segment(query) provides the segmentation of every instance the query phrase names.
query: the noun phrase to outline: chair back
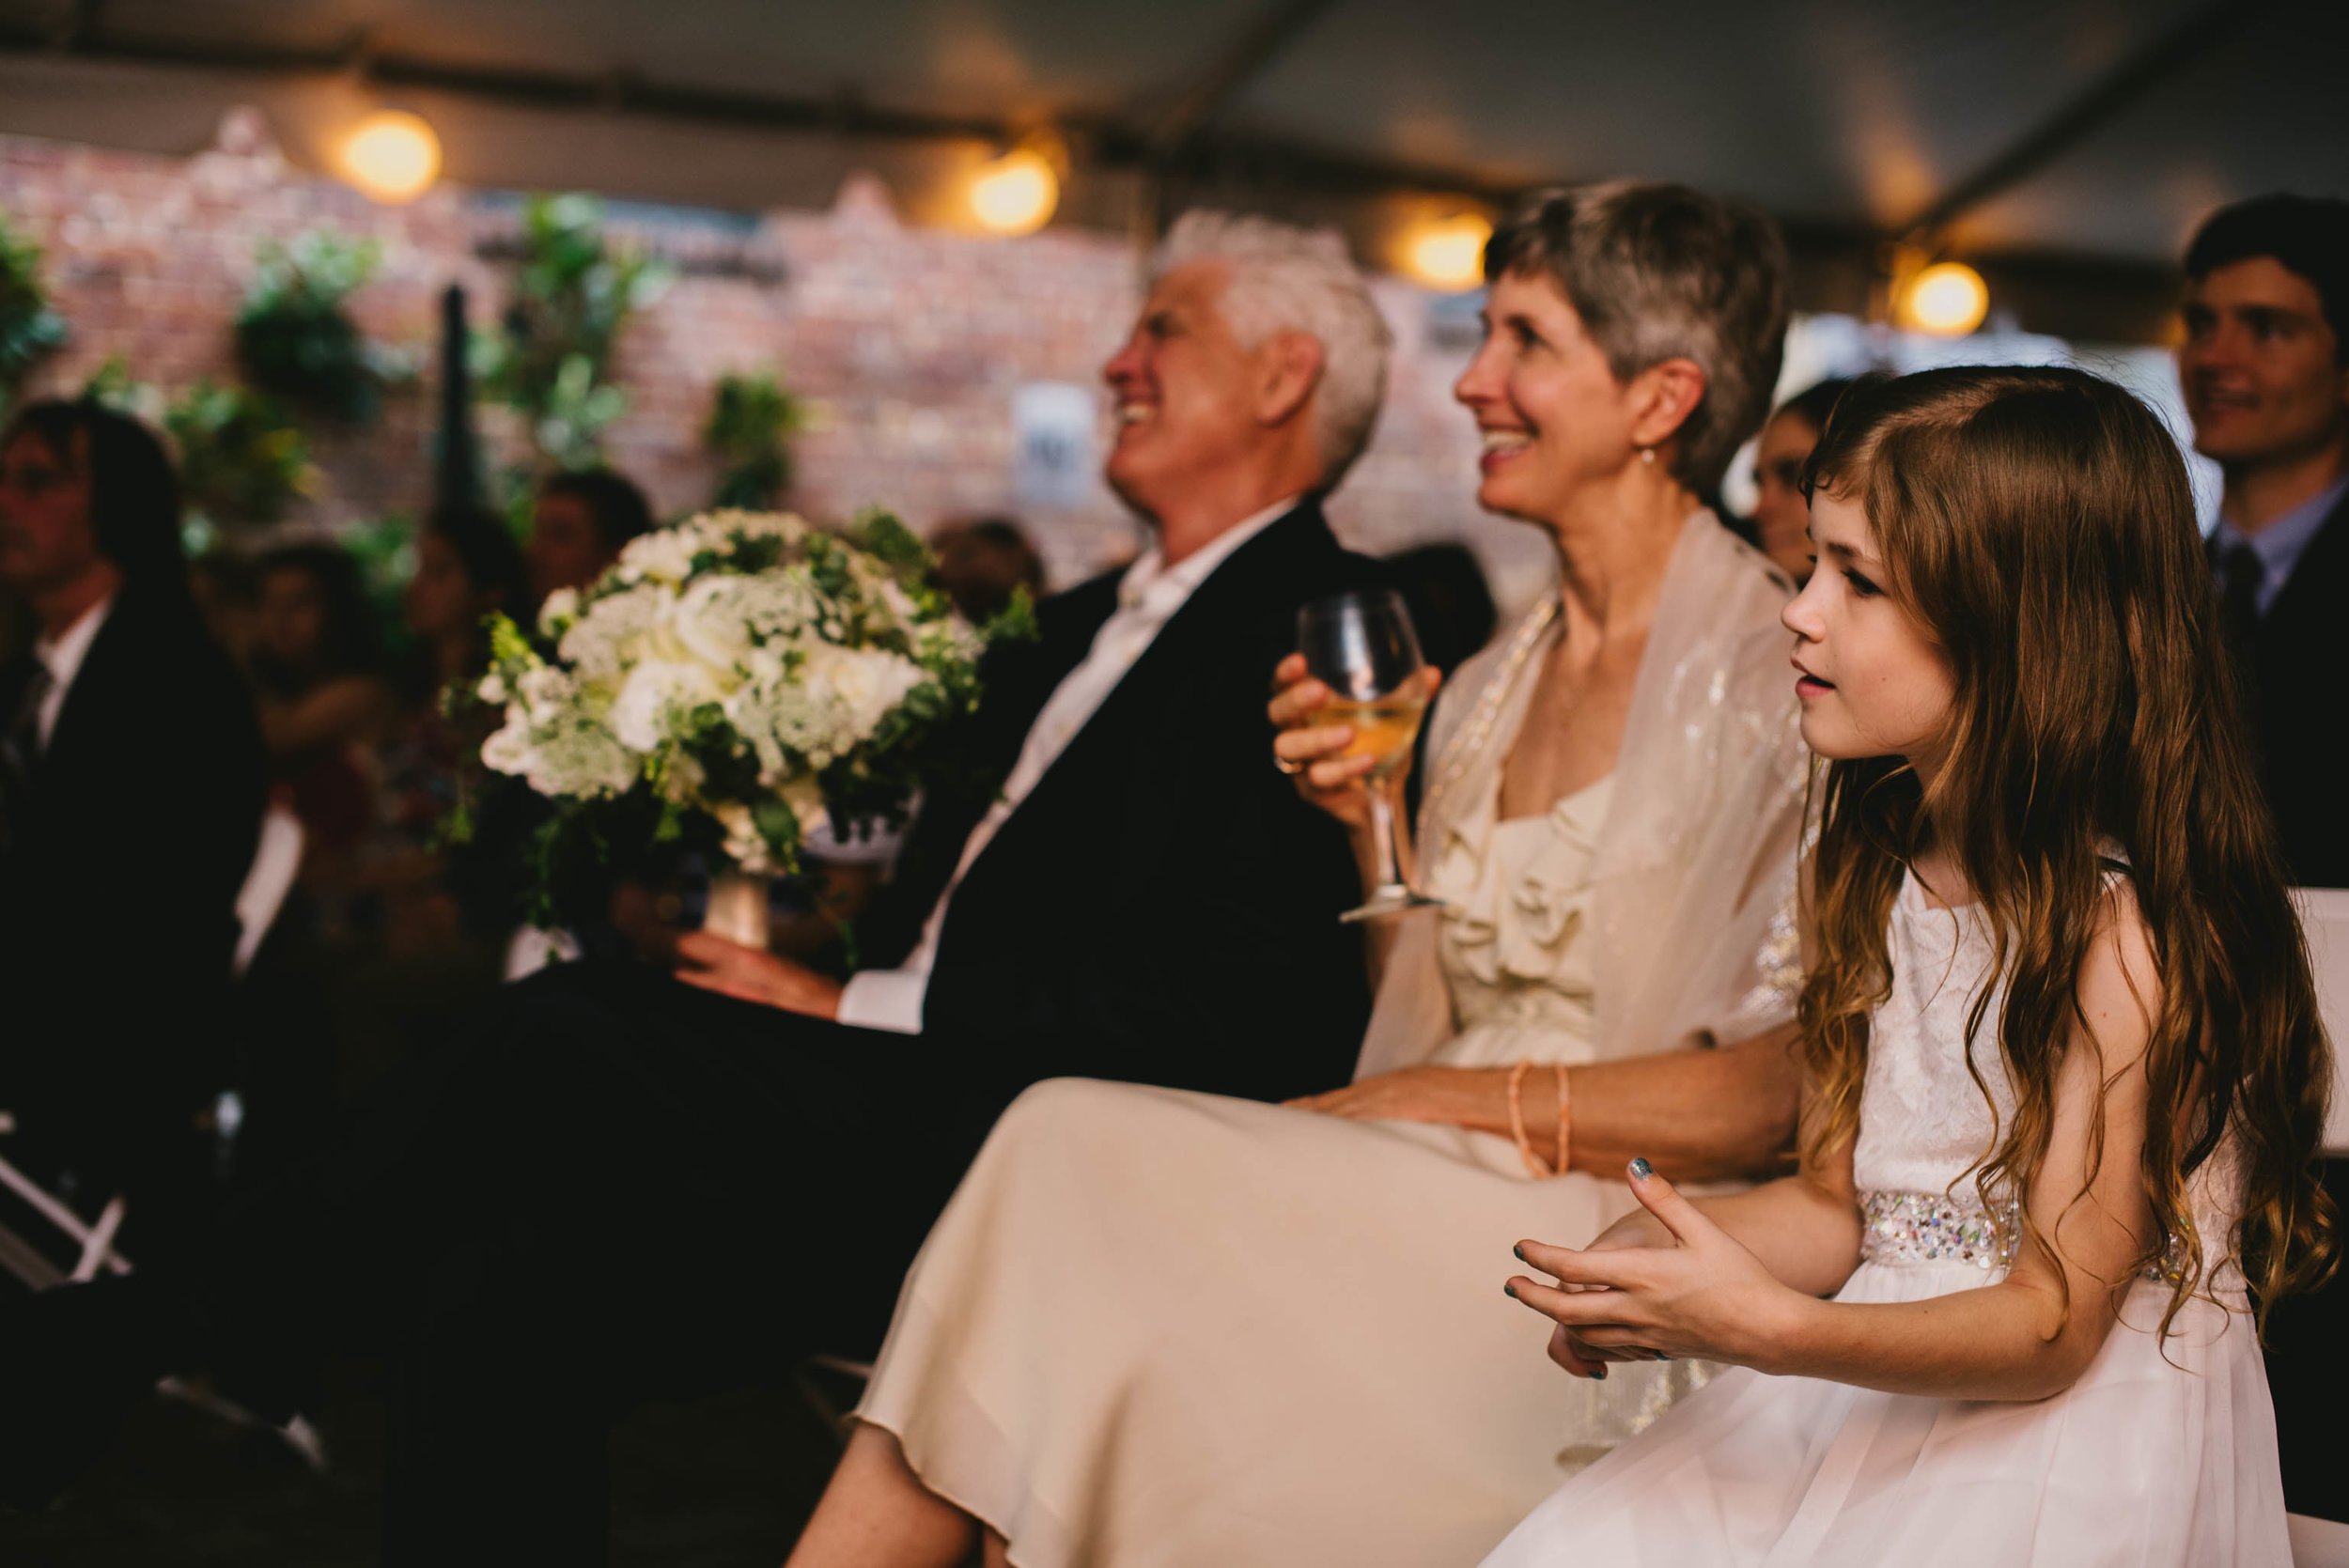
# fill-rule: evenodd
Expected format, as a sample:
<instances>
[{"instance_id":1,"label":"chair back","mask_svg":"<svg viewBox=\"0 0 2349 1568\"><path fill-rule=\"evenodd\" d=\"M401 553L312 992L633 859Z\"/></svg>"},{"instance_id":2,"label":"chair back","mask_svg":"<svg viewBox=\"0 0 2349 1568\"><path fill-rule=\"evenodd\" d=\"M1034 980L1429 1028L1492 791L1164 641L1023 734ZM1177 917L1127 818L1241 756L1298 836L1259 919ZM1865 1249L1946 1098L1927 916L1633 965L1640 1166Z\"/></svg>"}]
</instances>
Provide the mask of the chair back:
<instances>
[{"instance_id":1,"label":"chair back","mask_svg":"<svg viewBox=\"0 0 2349 1568\"><path fill-rule=\"evenodd\" d=\"M2295 890L2321 1006L2321 1014L2333 1053L2333 1084L2323 1142L2324 1152L2330 1157L2349 1157L2349 1058L2343 1055L2349 1045L2349 889L2305 888Z\"/></svg>"}]
</instances>

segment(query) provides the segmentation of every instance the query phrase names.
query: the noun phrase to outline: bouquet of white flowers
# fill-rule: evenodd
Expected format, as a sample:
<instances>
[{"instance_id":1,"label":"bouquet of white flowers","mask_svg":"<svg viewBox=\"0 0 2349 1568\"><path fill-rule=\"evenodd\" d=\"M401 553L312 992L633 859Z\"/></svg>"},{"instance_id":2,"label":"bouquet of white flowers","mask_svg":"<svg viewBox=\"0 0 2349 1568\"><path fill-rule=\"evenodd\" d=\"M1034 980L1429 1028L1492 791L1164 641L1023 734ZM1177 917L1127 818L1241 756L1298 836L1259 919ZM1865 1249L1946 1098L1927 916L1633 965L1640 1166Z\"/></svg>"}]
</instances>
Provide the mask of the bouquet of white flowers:
<instances>
[{"instance_id":1,"label":"bouquet of white flowers","mask_svg":"<svg viewBox=\"0 0 2349 1568\"><path fill-rule=\"evenodd\" d=\"M481 746L482 763L556 802L538 842L537 915L553 917L555 862L583 841L600 852L630 836L698 841L754 877L796 873L805 834L821 819L842 836L881 822L900 826L927 765L924 746L945 722L976 706L978 657L989 639L1025 629L1026 602L983 630L969 626L924 579L931 559L923 542L892 515L869 511L839 530L819 529L789 515L717 510L636 538L586 591L554 593L540 611L536 640L503 616L491 621L492 664L474 694L503 709L504 722Z\"/></svg>"}]
</instances>

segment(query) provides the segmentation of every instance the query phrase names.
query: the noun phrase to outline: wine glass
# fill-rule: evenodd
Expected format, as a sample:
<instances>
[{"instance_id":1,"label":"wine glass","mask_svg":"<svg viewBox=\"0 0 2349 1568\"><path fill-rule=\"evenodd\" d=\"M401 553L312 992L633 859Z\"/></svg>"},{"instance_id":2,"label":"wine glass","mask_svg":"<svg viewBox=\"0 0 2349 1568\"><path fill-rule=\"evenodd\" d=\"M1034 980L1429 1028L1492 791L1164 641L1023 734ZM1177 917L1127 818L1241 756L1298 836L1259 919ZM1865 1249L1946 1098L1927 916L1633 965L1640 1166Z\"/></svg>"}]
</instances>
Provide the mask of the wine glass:
<instances>
[{"instance_id":1,"label":"wine glass","mask_svg":"<svg viewBox=\"0 0 2349 1568\"><path fill-rule=\"evenodd\" d=\"M1311 718L1315 725L1351 725L1354 737L1340 757L1373 757L1373 766L1363 777L1378 882L1363 905L1339 917L1347 923L1378 918L1441 903L1410 888L1401 873L1389 784L1409 763L1427 700L1422 652L1404 600L1392 591L1352 592L1308 604L1299 613L1298 640L1309 675L1329 688L1331 699Z\"/></svg>"}]
</instances>

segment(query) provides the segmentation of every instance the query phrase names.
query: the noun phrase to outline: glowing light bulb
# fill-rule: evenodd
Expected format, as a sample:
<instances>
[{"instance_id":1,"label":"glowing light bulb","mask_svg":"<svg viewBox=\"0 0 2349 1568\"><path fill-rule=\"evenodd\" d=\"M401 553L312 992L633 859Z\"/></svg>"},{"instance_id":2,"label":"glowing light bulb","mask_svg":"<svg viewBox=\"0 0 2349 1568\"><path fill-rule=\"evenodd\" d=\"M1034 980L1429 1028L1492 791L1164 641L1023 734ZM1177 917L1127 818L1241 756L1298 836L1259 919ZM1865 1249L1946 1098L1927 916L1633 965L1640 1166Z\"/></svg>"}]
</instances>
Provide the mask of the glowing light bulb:
<instances>
[{"instance_id":1,"label":"glowing light bulb","mask_svg":"<svg viewBox=\"0 0 2349 1568\"><path fill-rule=\"evenodd\" d=\"M1006 236L1025 235L1041 227L1055 211L1059 191L1059 179L1050 161L1036 150L1022 148L987 165L972 180L969 194L971 208L979 224L990 232Z\"/></svg>"},{"instance_id":2,"label":"glowing light bulb","mask_svg":"<svg viewBox=\"0 0 2349 1568\"><path fill-rule=\"evenodd\" d=\"M375 201L399 205L413 200L433 185L441 165L441 145L430 126L418 116L399 111L380 111L364 118L343 147L344 173L349 181Z\"/></svg>"},{"instance_id":3,"label":"glowing light bulb","mask_svg":"<svg viewBox=\"0 0 2349 1568\"><path fill-rule=\"evenodd\" d=\"M1902 298L1901 324L1936 335L1957 337L1972 333L1985 319L1989 294L1983 277L1973 268L1958 262L1942 262L1924 269L1910 279Z\"/></svg>"},{"instance_id":4,"label":"glowing light bulb","mask_svg":"<svg viewBox=\"0 0 2349 1568\"><path fill-rule=\"evenodd\" d=\"M1480 215L1469 214L1429 225L1412 236L1404 253L1408 271L1418 281L1430 287L1449 292L1463 292L1482 285L1484 250L1492 234L1492 225Z\"/></svg>"}]
</instances>

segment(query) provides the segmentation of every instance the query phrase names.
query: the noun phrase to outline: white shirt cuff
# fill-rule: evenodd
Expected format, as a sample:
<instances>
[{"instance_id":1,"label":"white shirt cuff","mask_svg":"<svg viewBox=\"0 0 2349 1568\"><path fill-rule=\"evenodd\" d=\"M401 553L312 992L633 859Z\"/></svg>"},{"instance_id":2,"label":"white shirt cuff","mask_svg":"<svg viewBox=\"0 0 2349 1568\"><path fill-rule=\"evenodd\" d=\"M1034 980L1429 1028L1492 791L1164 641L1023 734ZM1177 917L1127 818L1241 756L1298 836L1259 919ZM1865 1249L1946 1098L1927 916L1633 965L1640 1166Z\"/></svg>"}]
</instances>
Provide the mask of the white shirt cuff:
<instances>
[{"instance_id":1,"label":"white shirt cuff","mask_svg":"<svg viewBox=\"0 0 2349 1568\"><path fill-rule=\"evenodd\" d=\"M928 976L926 972L898 970L880 970L859 972L847 982L840 998L835 1019L845 1025L916 1035L922 1032L924 1002Z\"/></svg>"}]
</instances>

